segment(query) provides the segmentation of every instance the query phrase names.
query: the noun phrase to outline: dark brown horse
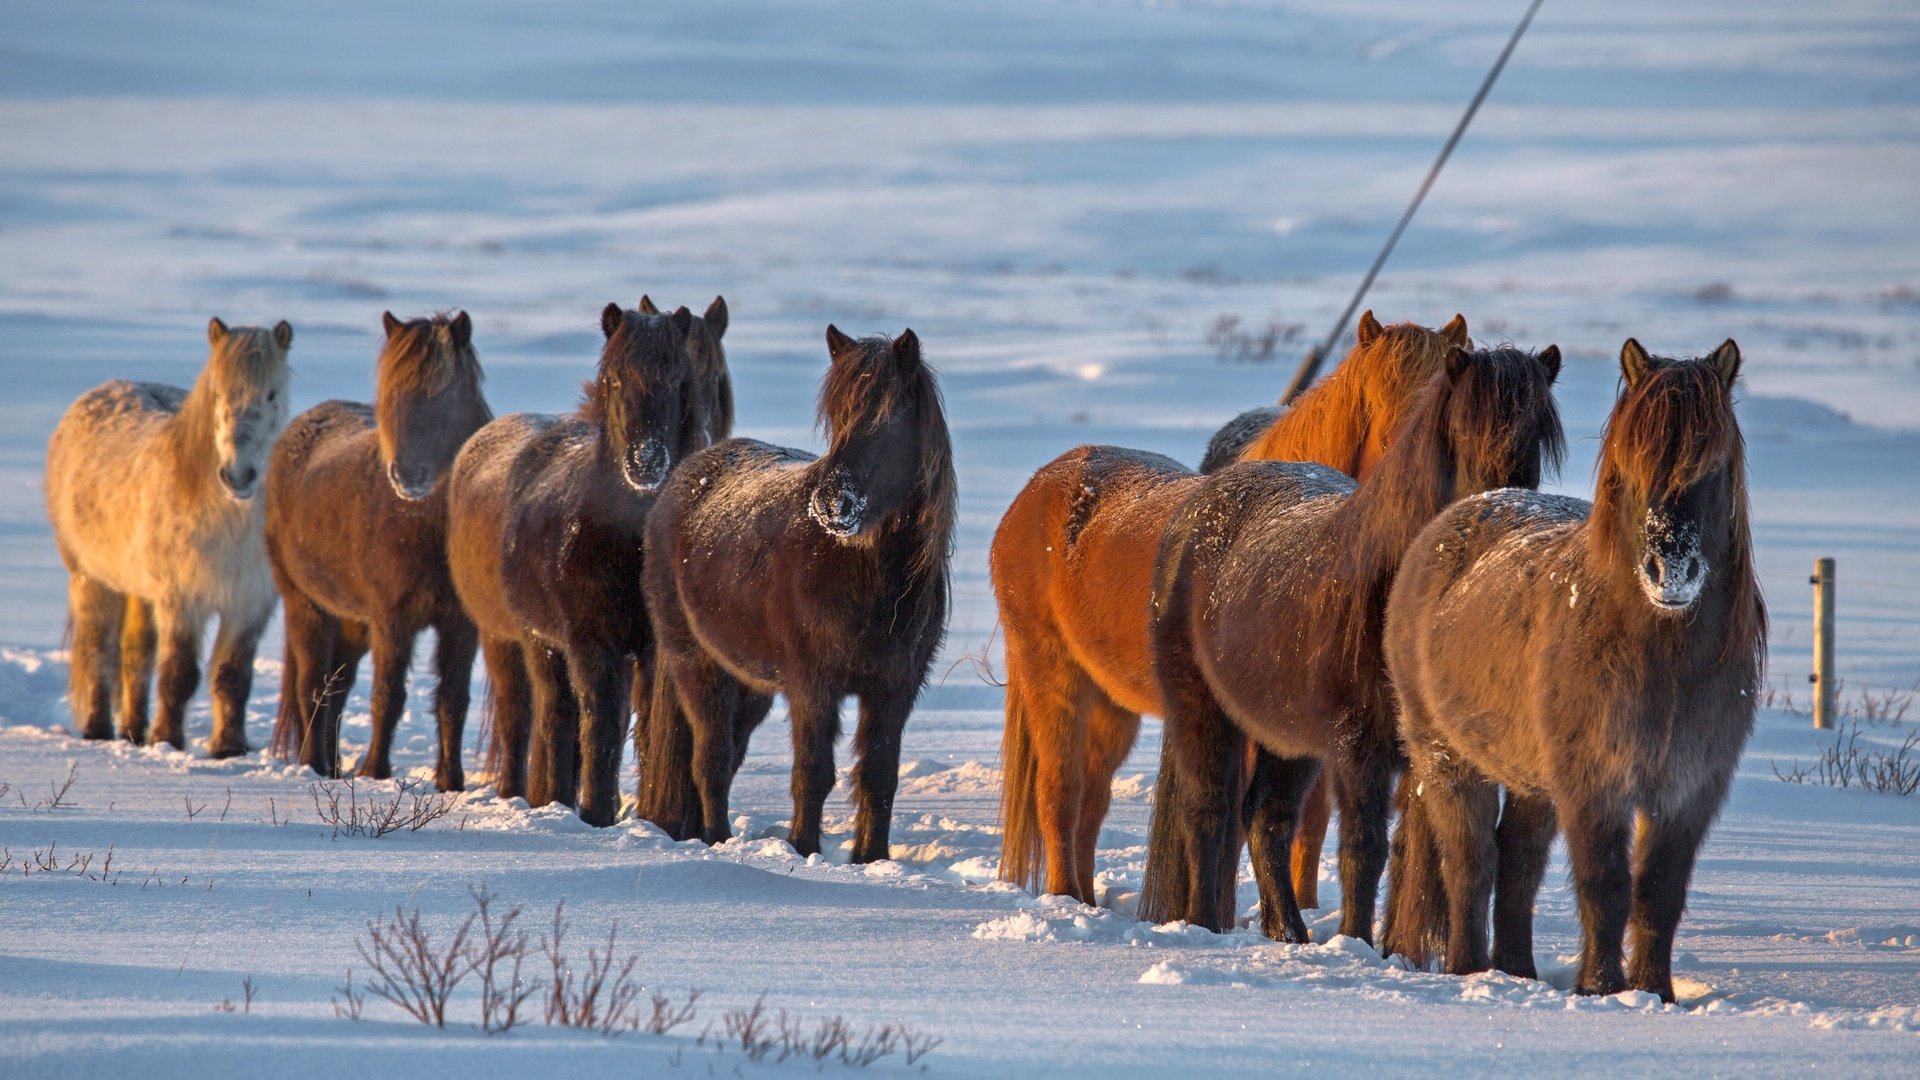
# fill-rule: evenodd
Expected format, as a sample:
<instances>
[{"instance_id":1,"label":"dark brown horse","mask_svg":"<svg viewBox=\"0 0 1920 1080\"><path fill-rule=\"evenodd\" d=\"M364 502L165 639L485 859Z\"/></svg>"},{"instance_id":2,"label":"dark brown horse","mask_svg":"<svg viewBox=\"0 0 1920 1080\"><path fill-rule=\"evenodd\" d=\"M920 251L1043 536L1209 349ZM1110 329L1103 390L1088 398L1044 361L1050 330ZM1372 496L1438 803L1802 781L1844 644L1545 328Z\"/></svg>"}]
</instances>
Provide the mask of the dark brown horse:
<instances>
[{"instance_id":1,"label":"dark brown horse","mask_svg":"<svg viewBox=\"0 0 1920 1080\"><path fill-rule=\"evenodd\" d=\"M1305 941L1308 935L1283 864L1302 797L1324 760L1334 773L1340 816L1341 933L1371 941L1377 883L1386 859L1390 795L1399 758L1391 692L1378 654L1385 601L1398 563L1417 532L1456 496L1506 486L1532 487L1562 453L1563 439L1551 389L1561 363L1557 347L1535 356L1512 348L1453 352L1402 422L1380 466L1361 484L1320 465L1244 461L1208 478L1181 509L1162 539L1153 592L1153 642L1165 714L1165 739L1141 912L1143 919L1184 919L1216 930L1231 925L1241 817L1250 818L1254 866L1261 886L1263 931L1278 940ZM1244 774L1248 736L1266 750L1248 788Z\"/></svg>"},{"instance_id":2,"label":"dark brown horse","mask_svg":"<svg viewBox=\"0 0 1920 1080\"><path fill-rule=\"evenodd\" d=\"M1135 743L1141 713L1162 714L1149 637L1149 600L1154 554L1165 526L1203 478L1169 458L1112 447L1090 446L1070 451L1037 471L1011 504L993 539L989 565L1006 639L1007 691L1003 746L1002 879L1038 888L1044 856L1046 890L1092 903L1095 842L1107 810L1112 776ZM1402 411L1442 364L1449 348L1467 343L1466 321L1458 315L1440 332L1408 323L1383 328L1369 310L1359 320L1356 345L1344 363L1303 397L1246 450L1251 455L1316 462L1368 476L1380 458ZM1323 798L1317 827L1295 853L1296 888L1311 898L1326 820Z\"/></svg>"},{"instance_id":3,"label":"dark brown horse","mask_svg":"<svg viewBox=\"0 0 1920 1080\"><path fill-rule=\"evenodd\" d=\"M833 753L842 697L858 696L855 863L887 858L903 728L944 634L956 495L951 448L937 384L913 332L856 340L828 327L829 365L818 408L830 442L823 457L743 439L729 439L694 456L674 473L647 522L646 598L657 638L661 686L670 679L678 709L653 708L643 760L642 813L673 831L693 823L682 806L687 777L698 795L699 836L712 844L728 839L727 793L747 740L775 691L787 696L794 742L792 845L802 855L819 852L823 804L835 781Z\"/></svg>"},{"instance_id":4,"label":"dark brown horse","mask_svg":"<svg viewBox=\"0 0 1920 1080\"><path fill-rule=\"evenodd\" d=\"M293 419L273 450L266 494L266 541L273 574L285 605L286 655L282 694L273 740L276 754L296 750L299 760L327 777L338 773L338 721L361 657L373 650L372 740L358 770L363 777L389 778L391 744L404 704L414 640L423 629L435 630L439 753L434 779L443 791L464 787L461 750L477 636L451 584L446 555L446 487L441 481L467 438L491 418L481 388L483 374L471 342L471 323L466 313L401 322L388 312L373 404L328 401Z\"/></svg>"},{"instance_id":5,"label":"dark brown horse","mask_svg":"<svg viewBox=\"0 0 1920 1080\"><path fill-rule=\"evenodd\" d=\"M670 315L629 312L610 302L600 316L605 342L596 377L585 385L583 403L574 415L515 414L495 420L470 438L454 466L449 496L451 570L461 598L479 627L488 665L494 726L491 756L499 795L578 805L583 820L604 827L616 818L632 675L637 661L652 651L642 589L644 518L671 467L711 442L721 384L693 365L688 348L697 337L705 354L718 353L717 336L683 306ZM711 321L725 330L725 303L716 299Z\"/></svg>"},{"instance_id":6,"label":"dark brown horse","mask_svg":"<svg viewBox=\"0 0 1920 1080\"><path fill-rule=\"evenodd\" d=\"M1741 355L1731 339L1703 361L1654 358L1629 339L1620 356L1626 386L1605 427L1595 502L1503 490L1458 503L1423 531L1404 562L1387 608L1386 659L1402 702L1401 729L1417 793L1409 802L1389 902L1395 912L1388 946L1424 964L1431 940L1444 939L1447 971L1462 974L1490 967L1532 978L1531 912L1557 822L1565 831L1585 939L1575 991L1602 995L1631 987L1672 1000L1671 951L1697 851L1723 802L1752 725L1766 637L1766 614L1753 569L1742 442L1731 399ZM1489 957L1486 922L1489 893L1495 897L1495 948ZM1632 957L1623 974L1622 936L1631 929Z\"/></svg>"}]
</instances>

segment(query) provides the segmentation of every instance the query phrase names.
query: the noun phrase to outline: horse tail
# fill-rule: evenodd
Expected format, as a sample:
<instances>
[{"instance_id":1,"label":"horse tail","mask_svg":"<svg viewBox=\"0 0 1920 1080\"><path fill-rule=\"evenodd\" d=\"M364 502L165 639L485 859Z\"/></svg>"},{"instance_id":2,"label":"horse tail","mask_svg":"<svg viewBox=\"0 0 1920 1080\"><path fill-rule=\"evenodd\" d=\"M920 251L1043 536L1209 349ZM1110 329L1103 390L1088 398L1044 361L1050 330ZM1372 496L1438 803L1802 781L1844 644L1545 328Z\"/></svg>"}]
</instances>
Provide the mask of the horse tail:
<instances>
[{"instance_id":1,"label":"horse tail","mask_svg":"<svg viewBox=\"0 0 1920 1080\"><path fill-rule=\"evenodd\" d=\"M1174 758L1174 740L1163 733L1159 772L1152 799L1147 863L1137 913L1141 920L1157 924L1187 917L1188 863L1185 834L1181 826L1179 775Z\"/></svg>"},{"instance_id":2,"label":"horse tail","mask_svg":"<svg viewBox=\"0 0 1920 1080\"><path fill-rule=\"evenodd\" d=\"M637 774L636 815L659 826L677 841L699 834L701 805L693 774L692 761L693 736L669 674L656 655L646 714L635 718L634 735Z\"/></svg>"},{"instance_id":3,"label":"horse tail","mask_svg":"<svg viewBox=\"0 0 1920 1080\"><path fill-rule=\"evenodd\" d=\"M1043 857L1043 841L1038 827L1037 768L1030 717L1023 694L1026 675L1013 660L1011 642L1005 692L1006 720L1002 744L1002 796L999 815L1003 833L999 878L1036 891L1040 888L1040 870Z\"/></svg>"},{"instance_id":4,"label":"horse tail","mask_svg":"<svg viewBox=\"0 0 1920 1080\"><path fill-rule=\"evenodd\" d=\"M1446 897L1435 834L1423 800L1418 795L1419 782L1410 774L1403 776L1395 799L1400 805L1399 822L1392 839L1389 863L1389 883L1382 939L1382 953L1405 957L1415 968L1423 969L1445 952L1449 930Z\"/></svg>"},{"instance_id":5,"label":"horse tail","mask_svg":"<svg viewBox=\"0 0 1920 1080\"><path fill-rule=\"evenodd\" d=\"M497 712L496 696L493 673L489 671L482 697L478 728L475 738L475 756L483 762L483 770L493 777L496 788L501 770L507 766L505 744L507 740L500 738L494 728Z\"/></svg>"}]
</instances>

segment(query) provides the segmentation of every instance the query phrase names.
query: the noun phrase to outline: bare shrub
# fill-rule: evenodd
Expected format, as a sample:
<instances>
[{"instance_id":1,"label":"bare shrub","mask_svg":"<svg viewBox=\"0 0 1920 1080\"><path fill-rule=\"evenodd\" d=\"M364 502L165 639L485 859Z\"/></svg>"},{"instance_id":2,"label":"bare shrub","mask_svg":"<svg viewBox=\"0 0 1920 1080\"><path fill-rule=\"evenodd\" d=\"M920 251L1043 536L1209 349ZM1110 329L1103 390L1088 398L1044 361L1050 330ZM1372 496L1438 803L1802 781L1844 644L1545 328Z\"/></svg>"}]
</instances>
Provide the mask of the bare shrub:
<instances>
[{"instance_id":1,"label":"bare shrub","mask_svg":"<svg viewBox=\"0 0 1920 1080\"><path fill-rule=\"evenodd\" d=\"M759 1062L780 1043L773 1019L766 1011L764 993L758 997L750 1008L735 1008L723 1013L723 1037L726 1042L737 1043L740 1050L750 1061Z\"/></svg>"},{"instance_id":2,"label":"bare shrub","mask_svg":"<svg viewBox=\"0 0 1920 1080\"><path fill-rule=\"evenodd\" d=\"M1280 346L1293 343L1305 329L1301 323L1270 321L1258 329L1243 326L1241 316L1222 313L1211 323L1205 335L1205 341L1222 361L1260 363L1271 361Z\"/></svg>"},{"instance_id":3,"label":"bare shrub","mask_svg":"<svg viewBox=\"0 0 1920 1080\"><path fill-rule=\"evenodd\" d=\"M648 1034L663 1035L691 1021L695 1016L697 1004L702 992L696 989L689 991L686 999L678 1004L668 995L658 991L653 991L650 998L651 1012L642 1027Z\"/></svg>"},{"instance_id":4,"label":"bare shrub","mask_svg":"<svg viewBox=\"0 0 1920 1080\"><path fill-rule=\"evenodd\" d=\"M1777 778L1786 782L1845 788L1858 787L1869 791L1908 795L1920 788L1920 732L1910 732L1897 749L1887 750L1871 746L1863 750L1858 743L1861 730L1856 719L1844 730L1836 734L1835 741L1812 762L1803 766L1797 757L1784 772L1776 761L1772 768Z\"/></svg>"},{"instance_id":5,"label":"bare shrub","mask_svg":"<svg viewBox=\"0 0 1920 1080\"><path fill-rule=\"evenodd\" d=\"M483 886L469 889L475 903L479 932L470 945L469 964L480 980L481 1000L481 1030L489 1034L505 1032L532 1019L522 1013L523 1005L543 988L539 981L522 978L522 966L530 948L527 932L515 928L523 909L517 904L497 918L493 909L494 896Z\"/></svg>"},{"instance_id":6,"label":"bare shrub","mask_svg":"<svg viewBox=\"0 0 1920 1080\"><path fill-rule=\"evenodd\" d=\"M243 1012L250 1013L252 1004L258 989L250 974L242 978Z\"/></svg>"},{"instance_id":7,"label":"bare shrub","mask_svg":"<svg viewBox=\"0 0 1920 1080\"><path fill-rule=\"evenodd\" d=\"M365 1004L365 994L354 987L352 969L348 967L344 984L336 988L332 1003L335 1017L358 1021L361 1018Z\"/></svg>"},{"instance_id":8,"label":"bare shrub","mask_svg":"<svg viewBox=\"0 0 1920 1080\"><path fill-rule=\"evenodd\" d=\"M366 936L357 943L358 951L377 977L366 989L398 1007L421 1023L444 1028L447 1005L456 987L473 968L468 944L476 914L468 914L445 945L436 945L432 934L423 927L419 909L407 913L397 906L392 916L371 920L366 925Z\"/></svg>"},{"instance_id":9,"label":"bare shrub","mask_svg":"<svg viewBox=\"0 0 1920 1080\"><path fill-rule=\"evenodd\" d=\"M609 1034L639 1026L640 1021L634 1010L641 988L633 977L640 957L631 953L623 960L616 960L617 923L610 926L605 949L588 948L585 971L576 970L564 951L565 920L563 902L555 906L551 934L540 943L549 960L551 970L545 1016L549 1025L585 1028Z\"/></svg>"},{"instance_id":10,"label":"bare shrub","mask_svg":"<svg viewBox=\"0 0 1920 1080\"><path fill-rule=\"evenodd\" d=\"M332 839L344 835L377 838L399 830L416 831L449 814L457 805L457 795L440 792L427 785L405 780L397 781L391 793L361 793L353 779L338 781L320 781L309 786L318 819L332 829Z\"/></svg>"}]
</instances>

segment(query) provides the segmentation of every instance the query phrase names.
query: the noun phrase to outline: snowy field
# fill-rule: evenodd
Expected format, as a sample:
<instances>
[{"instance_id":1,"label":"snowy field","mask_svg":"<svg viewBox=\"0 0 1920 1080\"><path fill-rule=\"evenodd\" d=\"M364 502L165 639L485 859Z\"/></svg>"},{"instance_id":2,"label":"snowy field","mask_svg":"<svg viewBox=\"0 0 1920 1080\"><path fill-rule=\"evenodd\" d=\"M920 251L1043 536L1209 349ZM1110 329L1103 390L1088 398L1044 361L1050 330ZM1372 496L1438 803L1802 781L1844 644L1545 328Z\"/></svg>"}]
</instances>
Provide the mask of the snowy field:
<instances>
[{"instance_id":1,"label":"snowy field","mask_svg":"<svg viewBox=\"0 0 1920 1080\"><path fill-rule=\"evenodd\" d=\"M812 1061L757 1062L701 1033L758 996L798 1017L900 1024L944 1041L910 1068L896 1053L865 1073L963 1076L1487 1072L1912 1075L1920 1063L1920 798L1781 783L1774 773L1832 743L1807 729L1811 560L1839 559L1839 656L1851 705L1920 683L1920 11L1901 1L1548 4L1368 303L1384 319L1439 323L1461 310L1477 339L1565 349L1560 398L1574 452L1557 488L1585 495L1624 336L1683 355L1740 341L1759 564L1772 609L1771 695L1727 810L1703 852L1675 955L1681 1004L1568 996L1578 923L1559 853L1536 916L1543 983L1412 973L1333 933L1333 907L1319 911L1313 947L1134 922L1159 735L1151 720L1120 778L1099 861L1107 911L994 885L1000 693L965 658L987 647L996 617L985 574L987 537L1018 486L1041 463L1078 442L1117 442L1193 461L1218 421L1277 395L1307 339L1323 334L1524 5L1447 1L1146 3L1100 0L821 4L799 0L664 4L45 4L0 0L0 958L0 1076L405 1074L754 1075L814 1071ZM728 298L740 433L807 447L827 321L859 334L915 328L943 379L963 499L950 641L908 730L891 863L844 866L851 808L835 797L828 858L803 862L785 846L787 727L776 710L733 792L742 839L712 851L631 822L596 832L566 812L500 805L483 785L422 831L340 838L318 820L308 775L255 755L236 761L77 741L63 701L64 579L40 502L45 439L71 398L112 376L189 383L205 357L205 320L294 324L295 407L368 393L381 311L470 310L495 412L567 408L598 352L597 312L647 293L668 305ZM367 920L402 904L448 932L481 884L541 928L562 899L581 949L615 922L648 987L704 991L697 1020L665 1036L531 1028L483 1036L468 987L444 1030L424 1029L378 999L353 1023L332 1004ZM1222 315L1282 332L1270 363L1224 361L1207 338ZM263 746L278 688L278 629L262 648L248 737ZM428 775L432 720L416 692L395 766ZM1919 716L1860 727L1862 743L1897 748ZM368 737L364 680L345 724L350 756ZM1320 898L1339 900L1329 851Z\"/></svg>"}]
</instances>

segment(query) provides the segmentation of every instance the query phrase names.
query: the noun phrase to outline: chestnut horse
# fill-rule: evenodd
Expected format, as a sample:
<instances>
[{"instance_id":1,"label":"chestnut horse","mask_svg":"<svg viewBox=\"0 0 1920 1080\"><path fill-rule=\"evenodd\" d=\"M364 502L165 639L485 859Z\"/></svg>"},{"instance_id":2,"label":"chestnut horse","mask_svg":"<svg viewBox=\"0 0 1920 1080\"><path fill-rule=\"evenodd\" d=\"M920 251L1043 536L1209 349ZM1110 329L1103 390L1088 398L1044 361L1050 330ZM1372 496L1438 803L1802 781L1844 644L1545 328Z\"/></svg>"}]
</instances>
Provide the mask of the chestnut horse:
<instances>
[{"instance_id":1,"label":"chestnut horse","mask_svg":"<svg viewBox=\"0 0 1920 1080\"><path fill-rule=\"evenodd\" d=\"M578 803L582 820L605 827L616 817L633 671L652 648L641 589L643 522L671 467L710 442L718 383L695 369L688 352L691 339L711 332L683 306L670 315L625 311L612 302L600 314L605 344L596 377L585 385L582 405L572 417L517 413L494 420L469 439L455 463L449 490L450 566L458 593L479 628L487 660L494 729L490 759L500 797L526 796L531 804ZM714 321L725 329L725 303L716 299Z\"/></svg>"},{"instance_id":2,"label":"chestnut horse","mask_svg":"<svg viewBox=\"0 0 1920 1080\"><path fill-rule=\"evenodd\" d=\"M274 440L286 421L290 325L283 321L271 328L229 327L216 317L208 326L211 355L191 391L158 383L111 381L80 396L63 416L48 445L45 494L57 548L69 572L70 704L84 739L112 737L118 681L118 734L131 741L185 747L184 716L200 678L198 663L204 624L216 614L220 623L211 659L214 724L207 751L215 759L246 754L245 711L258 641L271 616L275 597L262 537L261 481ZM159 718L148 731L156 646L159 654Z\"/></svg>"},{"instance_id":3,"label":"chestnut horse","mask_svg":"<svg viewBox=\"0 0 1920 1080\"><path fill-rule=\"evenodd\" d=\"M1456 497L1497 487L1536 487L1544 465L1558 464L1564 441L1551 389L1561 364L1557 347L1535 355L1511 348L1450 351L1446 364L1412 405L1380 466L1360 484L1321 465L1242 461L1201 482L1163 536L1152 590L1154 665L1168 712L1140 917L1155 921L1179 918L1217 930L1232 926L1242 813L1249 811L1264 933L1279 940L1309 941L1283 861L1303 795L1324 760L1337 776L1343 934L1371 941L1376 888L1386 860L1392 780L1399 762L1391 692L1380 658L1380 627L1395 569L1415 534ZM1245 771L1249 736L1267 751L1248 786Z\"/></svg>"},{"instance_id":4,"label":"chestnut horse","mask_svg":"<svg viewBox=\"0 0 1920 1080\"><path fill-rule=\"evenodd\" d=\"M944 634L956 498L951 446L935 377L913 332L855 340L830 326L826 335L831 360L818 406L830 443L823 457L743 439L728 439L692 457L673 474L647 522L646 600L657 641L659 673L642 761L641 812L672 831L690 824L677 804L688 781L697 792L699 835L710 844L729 838L728 791L748 739L775 691L787 696L794 743L792 845L801 855L820 852L822 804L836 781L833 755L842 697L859 697L854 796L857 812L852 862L887 859L903 728Z\"/></svg>"},{"instance_id":5,"label":"chestnut horse","mask_svg":"<svg viewBox=\"0 0 1920 1080\"><path fill-rule=\"evenodd\" d=\"M1446 970L1460 975L1490 967L1532 978L1531 912L1557 822L1564 826L1584 938L1575 992L1606 995L1630 987L1674 1001L1670 956L1697 851L1722 805L1752 725L1766 639L1766 613L1753 569L1742 441L1731 399L1741 355L1731 339L1703 361L1652 358L1631 338L1620 355L1625 387L1605 427L1595 502L1503 490L1457 504L1425 529L1404 562L1387 607L1385 657L1402 703L1400 728L1416 787L1402 822L1404 849L1390 883L1391 947L1424 965L1430 939L1444 938ZM1494 949L1489 956L1486 924L1489 893L1495 898ZM1622 971L1622 936L1631 930L1632 964Z\"/></svg>"},{"instance_id":6,"label":"chestnut horse","mask_svg":"<svg viewBox=\"0 0 1920 1080\"><path fill-rule=\"evenodd\" d=\"M375 402L328 401L296 417L273 450L266 495L266 547L285 606L286 646L282 696L273 741L276 753L296 750L299 761L327 777L338 773L338 724L362 656L373 650L372 740L358 767L363 777L388 778L394 730L404 710L407 678L416 636L427 627L435 630L439 751L434 780L442 791L464 787L461 752L477 633L457 597L446 563L446 475L466 438L492 418L480 389L483 374L471 342L471 321L465 312L403 321L384 313L385 342L377 364Z\"/></svg>"},{"instance_id":7,"label":"chestnut horse","mask_svg":"<svg viewBox=\"0 0 1920 1080\"><path fill-rule=\"evenodd\" d=\"M1012 503L992 539L990 570L1006 640L1006 725L1003 738L1002 879L1038 889L1044 856L1046 891L1094 903L1093 867L1097 833L1107 811L1112 777L1135 742L1141 713L1163 713L1151 663L1148 604L1154 552L1166 525L1202 477L1165 456L1091 445L1070 451L1038 470ZM1247 448L1247 454L1317 462L1366 476L1381 458L1400 413L1453 346L1467 344L1466 320L1458 315L1439 332L1408 323L1383 328L1369 310L1359 320L1356 346L1335 372L1315 386ZM1319 841L1297 859L1306 890L1317 881Z\"/></svg>"}]
</instances>

